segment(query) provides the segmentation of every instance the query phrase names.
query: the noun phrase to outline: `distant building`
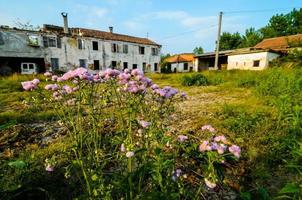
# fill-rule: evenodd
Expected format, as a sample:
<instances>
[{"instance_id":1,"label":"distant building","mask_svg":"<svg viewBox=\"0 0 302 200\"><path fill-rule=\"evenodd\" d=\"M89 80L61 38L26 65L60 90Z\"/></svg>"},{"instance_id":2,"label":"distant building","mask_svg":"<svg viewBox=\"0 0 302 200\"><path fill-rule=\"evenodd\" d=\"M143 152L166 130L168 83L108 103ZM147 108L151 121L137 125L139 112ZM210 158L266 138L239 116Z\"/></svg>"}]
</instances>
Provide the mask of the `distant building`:
<instances>
[{"instance_id":1,"label":"distant building","mask_svg":"<svg viewBox=\"0 0 302 200\"><path fill-rule=\"evenodd\" d=\"M49 25L44 25L42 30L34 31L22 30L5 26L0 26L0 67L7 66L11 67L13 71L20 72L21 63L34 63L38 65L39 71L52 70L59 70L66 71L73 68L82 67L97 71L108 68L125 69L125 68L132 69L138 68L146 72L150 72L159 71L159 66L161 45L158 44L146 38L142 38L119 34L113 32L113 27L109 27L109 32L80 28L68 28L67 13L62 13L64 21L64 27Z\"/></svg>"},{"instance_id":2,"label":"distant building","mask_svg":"<svg viewBox=\"0 0 302 200\"><path fill-rule=\"evenodd\" d=\"M215 56L215 52L209 52L194 56L195 60L194 71L210 70L214 70ZM219 51L218 58L218 68L219 70L228 68L227 67L228 61L228 54L234 51L232 50L228 50L226 51Z\"/></svg>"},{"instance_id":3,"label":"distant building","mask_svg":"<svg viewBox=\"0 0 302 200\"><path fill-rule=\"evenodd\" d=\"M190 53L182 53L184 54L179 54L171 56L165 59L164 62L167 63L167 66L170 71L175 72L189 72L194 70L194 54Z\"/></svg>"}]
</instances>

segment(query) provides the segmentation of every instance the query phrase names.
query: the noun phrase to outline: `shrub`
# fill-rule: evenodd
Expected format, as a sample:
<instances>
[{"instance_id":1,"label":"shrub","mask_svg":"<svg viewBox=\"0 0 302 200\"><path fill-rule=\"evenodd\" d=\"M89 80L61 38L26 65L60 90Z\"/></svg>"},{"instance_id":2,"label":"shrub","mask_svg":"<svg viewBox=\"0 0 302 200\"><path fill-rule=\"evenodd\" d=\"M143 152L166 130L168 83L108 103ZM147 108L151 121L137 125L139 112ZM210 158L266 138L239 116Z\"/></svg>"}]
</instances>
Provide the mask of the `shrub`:
<instances>
[{"instance_id":1,"label":"shrub","mask_svg":"<svg viewBox=\"0 0 302 200\"><path fill-rule=\"evenodd\" d=\"M181 78L181 82L183 86L205 86L209 84L209 81L208 80L204 75L200 74L194 74L192 75L185 75Z\"/></svg>"}]
</instances>

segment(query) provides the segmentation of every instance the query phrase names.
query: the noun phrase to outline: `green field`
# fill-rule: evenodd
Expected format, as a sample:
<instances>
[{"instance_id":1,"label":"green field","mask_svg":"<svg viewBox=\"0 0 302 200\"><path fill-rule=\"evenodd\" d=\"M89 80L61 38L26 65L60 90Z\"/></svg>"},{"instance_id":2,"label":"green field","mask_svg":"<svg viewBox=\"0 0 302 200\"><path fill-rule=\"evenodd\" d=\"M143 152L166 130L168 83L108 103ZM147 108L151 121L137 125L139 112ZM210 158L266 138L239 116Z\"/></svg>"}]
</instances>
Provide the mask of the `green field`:
<instances>
[{"instance_id":1,"label":"green field","mask_svg":"<svg viewBox=\"0 0 302 200\"><path fill-rule=\"evenodd\" d=\"M243 71L206 71L201 74L206 81L196 85L187 86L184 76L190 77L197 74L151 74L147 75L156 83L161 86L169 85L187 93L187 99L176 106L175 112L169 126L171 132L179 134L193 134L201 138L205 137L200 128L206 124L210 124L232 141L242 147L242 157L230 173L234 175L235 179L225 179L223 187L228 188L235 192L237 198L246 199L272 199L278 197L282 199L302 199L302 176L301 172L302 150L301 136L302 132L302 69L289 69L273 68L261 72ZM28 106L28 103L35 105L35 99L30 99L30 95L22 90L20 81L31 80L33 76L12 75L14 76L0 78L0 196L11 197L20 192L27 190L36 190L41 193L45 192L57 200L68 191L71 195L80 193L75 183L62 180L62 171L57 172L53 175L45 174L43 163L46 158L56 153L59 162L66 163L65 159L60 152L69 147L69 138L63 134L46 143L44 141L51 129L62 132L58 119L53 111L37 106ZM26 170L15 170L7 164L17 160L23 160L27 165Z\"/></svg>"}]
</instances>

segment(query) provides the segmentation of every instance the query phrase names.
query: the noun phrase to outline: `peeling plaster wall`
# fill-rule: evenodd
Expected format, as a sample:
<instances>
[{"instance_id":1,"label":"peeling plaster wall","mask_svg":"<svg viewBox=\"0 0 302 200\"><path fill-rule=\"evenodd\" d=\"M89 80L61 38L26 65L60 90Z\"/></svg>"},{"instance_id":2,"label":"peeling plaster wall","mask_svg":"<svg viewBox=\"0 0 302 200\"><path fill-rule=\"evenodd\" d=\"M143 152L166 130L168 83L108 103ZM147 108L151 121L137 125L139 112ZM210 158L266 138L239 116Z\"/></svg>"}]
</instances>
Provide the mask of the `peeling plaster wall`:
<instances>
[{"instance_id":1,"label":"peeling plaster wall","mask_svg":"<svg viewBox=\"0 0 302 200\"><path fill-rule=\"evenodd\" d=\"M132 69L133 64L137 64L137 68L142 69L143 63L149 66L148 70L154 72L154 64L160 62L160 53L156 56L152 56L151 48L155 47L157 46L146 45L142 45L133 43L116 41L102 40L94 38L85 38L81 37L80 39L84 40L85 49L78 49L78 38L66 37L61 38L62 44L62 48L52 47L45 48L45 56L46 62L50 63L52 58L59 58L59 63L60 69L65 71L71 68L79 67L79 59L85 59L87 62L87 67L92 67L95 60L99 60L100 66L100 70L105 69L111 67L112 61L116 61L118 69L123 69L123 62L128 62L128 68ZM128 53L113 53L111 49L111 44L114 43L121 47L120 52L124 44L128 45ZM145 54L140 56L139 52L139 46L145 46ZM98 44L98 50L93 50L92 42L97 40Z\"/></svg>"},{"instance_id":2,"label":"peeling plaster wall","mask_svg":"<svg viewBox=\"0 0 302 200\"><path fill-rule=\"evenodd\" d=\"M179 63L173 63L171 64L171 68L172 72L189 72L191 67L192 71L194 71L193 62L187 62L185 63L188 63L188 69L186 70L185 71L184 66L185 62L183 62Z\"/></svg>"}]
</instances>

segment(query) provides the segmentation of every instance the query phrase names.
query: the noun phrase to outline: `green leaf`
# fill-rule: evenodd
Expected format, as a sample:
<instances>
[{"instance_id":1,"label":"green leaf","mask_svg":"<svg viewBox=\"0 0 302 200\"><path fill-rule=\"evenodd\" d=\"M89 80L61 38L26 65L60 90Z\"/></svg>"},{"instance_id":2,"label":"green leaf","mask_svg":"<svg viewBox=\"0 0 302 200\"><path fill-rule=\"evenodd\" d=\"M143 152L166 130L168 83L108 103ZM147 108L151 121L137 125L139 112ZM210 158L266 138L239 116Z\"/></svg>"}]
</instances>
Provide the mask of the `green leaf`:
<instances>
[{"instance_id":1,"label":"green leaf","mask_svg":"<svg viewBox=\"0 0 302 200\"><path fill-rule=\"evenodd\" d=\"M241 193L240 194L240 199L245 200L251 200L251 196L250 192L243 192Z\"/></svg>"},{"instance_id":2,"label":"green leaf","mask_svg":"<svg viewBox=\"0 0 302 200\"><path fill-rule=\"evenodd\" d=\"M20 160L15 160L17 161L12 161L8 163L9 166L17 169L22 169L26 167L26 163L24 161Z\"/></svg>"},{"instance_id":3,"label":"green leaf","mask_svg":"<svg viewBox=\"0 0 302 200\"><path fill-rule=\"evenodd\" d=\"M294 183L288 183L281 189L280 193L283 194L290 193L294 193L299 192L299 186Z\"/></svg>"}]
</instances>

